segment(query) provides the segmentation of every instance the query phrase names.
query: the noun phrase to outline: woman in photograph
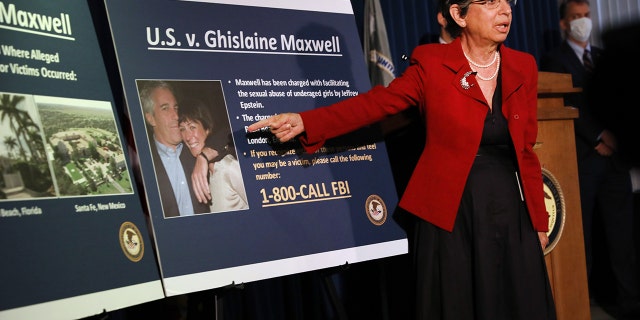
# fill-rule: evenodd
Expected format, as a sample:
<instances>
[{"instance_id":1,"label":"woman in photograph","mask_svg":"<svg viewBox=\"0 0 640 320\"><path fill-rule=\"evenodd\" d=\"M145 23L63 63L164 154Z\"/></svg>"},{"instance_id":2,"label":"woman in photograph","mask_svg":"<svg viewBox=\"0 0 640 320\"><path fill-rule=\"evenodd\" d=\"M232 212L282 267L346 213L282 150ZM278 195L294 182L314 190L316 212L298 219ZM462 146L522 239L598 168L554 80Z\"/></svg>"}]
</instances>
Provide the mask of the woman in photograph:
<instances>
[{"instance_id":1,"label":"woman in photograph","mask_svg":"<svg viewBox=\"0 0 640 320\"><path fill-rule=\"evenodd\" d=\"M181 135L184 143L188 148L194 157L205 157L209 163L209 188L211 197L210 206L211 212L219 212L249 209L239 163L236 157L233 153L229 153L220 160L212 163L209 158L202 151L205 146L205 142L209 136L213 134L214 130L214 121L207 108L201 101L195 100L190 100L181 104L179 110L179 123Z\"/></svg>"}]
</instances>

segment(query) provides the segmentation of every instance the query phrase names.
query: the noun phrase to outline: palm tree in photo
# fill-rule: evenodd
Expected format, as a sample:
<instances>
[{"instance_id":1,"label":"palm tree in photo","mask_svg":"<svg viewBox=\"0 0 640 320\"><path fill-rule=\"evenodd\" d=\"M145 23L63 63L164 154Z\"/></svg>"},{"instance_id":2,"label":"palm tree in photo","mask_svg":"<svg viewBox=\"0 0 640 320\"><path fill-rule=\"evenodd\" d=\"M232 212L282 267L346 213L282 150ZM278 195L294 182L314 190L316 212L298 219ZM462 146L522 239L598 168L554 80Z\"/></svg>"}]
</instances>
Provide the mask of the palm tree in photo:
<instances>
[{"instance_id":1,"label":"palm tree in photo","mask_svg":"<svg viewBox=\"0 0 640 320\"><path fill-rule=\"evenodd\" d=\"M22 111L18 116L17 123L18 121L18 127L19 141L25 145L29 152L32 161L34 159L41 160L41 158L36 154L37 148L36 144L40 144L42 143L41 139L39 135L40 128L34 121L30 114L26 111ZM35 135L32 133L36 133L37 140L33 139Z\"/></svg>"},{"instance_id":2,"label":"palm tree in photo","mask_svg":"<svg viewBox=\"0 0 640 320\"><path fill-rule=\"evenodd\" d=\"M43 144L40 134L40 128L33 120L29 113L25 111L19 115L18 124L19 130L20 140L24 142L31 156L32 160L38 160L38 162L43 159L39 153L38 155L38 149L45 149L39 146Z\"/></svg>"},{"instance_id":3,"label":"palm tree in photo","mask_svg":"<svg viewBox=\"0 0 640 320\"><path fill-rule=\"evenodd\" d=\"M13 158L14 152L17 147L18 147L18 143L15 137L11 136L5 136L3 142L3 143L6 147L9 153L8 156L9 158Z\"/></svg>"},{"instance_id":4,"label":"palm tree in photo","mask_svg":"<svg viewBox=\"0 0 640 320\"><path fill-rule=\"evenodd\" d=\"M28 135L29 137L30 149L34 157L40 162L44 160L46 161L46 155L45 146L40 132L35 130L29 130Z\"/></svg>"},{"instance_id":5,"label":"palm tree in photo","mask_svg":"<svg viewBox=\"0 0 640 320\"><path fill-rule=\"evenodd\" d=\"M25 100L25 97L21 95L15 95L3 94L0 98L0 122L7 120L9 124L11 130L14 134L17 139L22 129L21 120L25 111L21 110L17 108L18 104L24 100ZM19 151L22 158L26 160L26 153L22 145L18 140Z\"/></svg>"}]
</instances>

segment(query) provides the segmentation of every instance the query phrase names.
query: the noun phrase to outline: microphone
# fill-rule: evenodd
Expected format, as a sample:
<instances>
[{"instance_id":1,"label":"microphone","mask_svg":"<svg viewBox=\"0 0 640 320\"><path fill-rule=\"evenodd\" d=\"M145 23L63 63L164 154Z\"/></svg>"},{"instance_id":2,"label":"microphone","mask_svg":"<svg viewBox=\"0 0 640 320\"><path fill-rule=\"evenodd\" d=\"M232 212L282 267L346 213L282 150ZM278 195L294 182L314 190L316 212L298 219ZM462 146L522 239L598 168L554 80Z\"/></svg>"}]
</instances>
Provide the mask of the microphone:
<instances>
[{"instance_id":1,"label":"microphone","mask_svg":"<svg viewBox=\"0 0 640 320\"><path fill-rule=\"evenodd\" d=\"M401 60L403 61L407 61L409 57L405 54L402 54L401 56Z\"/></svg>"}]
</instances>

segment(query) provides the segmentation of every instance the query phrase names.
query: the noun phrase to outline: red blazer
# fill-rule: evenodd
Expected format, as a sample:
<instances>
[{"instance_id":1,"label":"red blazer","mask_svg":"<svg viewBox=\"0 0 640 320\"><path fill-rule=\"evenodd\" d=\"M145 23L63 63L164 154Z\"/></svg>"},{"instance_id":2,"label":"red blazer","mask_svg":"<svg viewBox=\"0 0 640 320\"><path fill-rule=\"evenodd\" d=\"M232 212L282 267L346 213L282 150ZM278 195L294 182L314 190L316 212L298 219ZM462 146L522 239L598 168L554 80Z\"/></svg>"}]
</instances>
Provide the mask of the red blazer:
<instances>
[{"instance_id":1,"label":"red blazer","mask_svg":"<svg viewBox=\"0 0 640 320\"><path fill-rule=\"evenodd\" d=\"M370 124L415 105L420 108L426 124L426 144L399 204L405 210L445 230L452 231L465 184L479 147L488 106L475 78L471 76L466 79L471 86L465 90L461 84L461 80L470 67L462 52L460 39L447 45L433 44L418 46L412 54L410 66L387 87L377 86L367 92L327 107L301 112L306 132L300 139L307 152L313 152L322 146L327 139L341 135ZM511 49L501 44L502 100L502 111L506 118L516 153L525 200L534 228L538 231L548 231L548 216L544 202L542 176L539 160L533 150L537 135L537 89L538 69L534 58L529 54Z\"/></svg>"}]
</instances>

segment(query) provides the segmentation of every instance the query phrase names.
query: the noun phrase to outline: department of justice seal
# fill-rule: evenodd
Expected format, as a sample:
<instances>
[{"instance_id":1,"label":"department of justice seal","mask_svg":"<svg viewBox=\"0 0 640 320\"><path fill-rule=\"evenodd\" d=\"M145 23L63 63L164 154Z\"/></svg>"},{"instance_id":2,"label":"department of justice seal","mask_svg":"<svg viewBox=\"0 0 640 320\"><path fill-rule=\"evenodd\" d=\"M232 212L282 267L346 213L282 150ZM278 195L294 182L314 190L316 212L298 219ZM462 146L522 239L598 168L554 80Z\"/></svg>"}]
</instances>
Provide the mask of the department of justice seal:
<instances>
[{"instance_id":1,"label":"department of justice seal","mask_svg":"<svg viewBox=\"0 0 640 320\"><path fill-rule=\"evenodd\" d=\"M557 244L562 234L564 226L566 220L565 203L564 197L559 183L549 170L542 168L544 191L544 196L546 209L549 215L549 231L546 233L549 238L549 243L544 251L545 255L552 251Z\"/></svg>"},{"instance_id":2,"label":"department of justice seal","mask_svg":"<svg viewBox=\"0 0 640 320\"><path fill-rule=\"evenodd\" d=\"M368 217L370 221L375 225L379 226L385 223L387 216L387 209L385 204L383 200L379 196L375 195L370 195L367 199L365 203L365 209Z\"/></svg>"},{"instance_id":3,"label":"department of justice seal","mask_svg":"<svg viewBox=\"0 0 640 320\"><path fill-rule=\"evenodd\" d=\"M121 247L126 257L133 262L137 262L141 260L144 254L144 245L142 237L140 232L136 225L132 223L127 221L122 224L119 231L119 239Z\"/></svg>"}]
</instances>

